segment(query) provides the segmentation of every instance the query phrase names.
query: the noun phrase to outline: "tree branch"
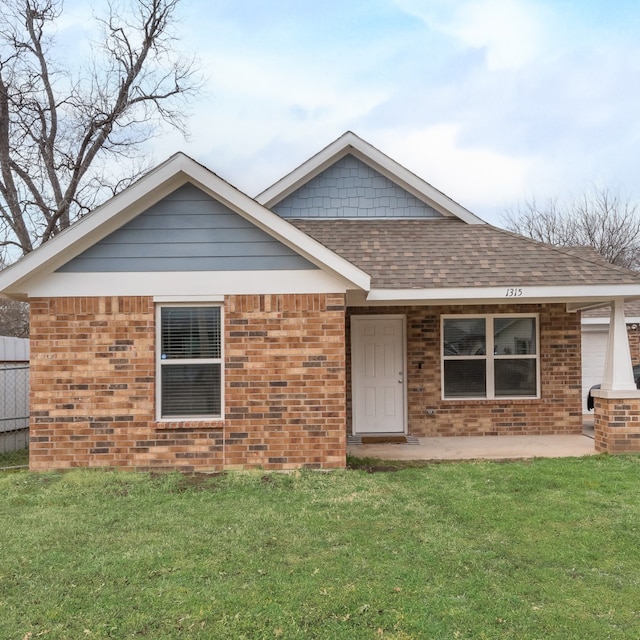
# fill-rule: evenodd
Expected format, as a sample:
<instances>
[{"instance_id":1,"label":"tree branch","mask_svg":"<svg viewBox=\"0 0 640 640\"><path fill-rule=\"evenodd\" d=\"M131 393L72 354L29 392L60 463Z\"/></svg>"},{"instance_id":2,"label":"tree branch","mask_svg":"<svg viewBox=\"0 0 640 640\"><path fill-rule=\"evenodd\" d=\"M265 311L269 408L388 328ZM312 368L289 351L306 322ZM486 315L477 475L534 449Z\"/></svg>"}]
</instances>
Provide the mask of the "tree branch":
<instances>
[{"instance_id":1,"label":"tree branch","mask_svg":"<svg viewBox=\"0 0 640 640\"><path fill-rule=\"evenodd\" d=\"M154 134L162 121L183 131L184 98L198 89L193 62L187 62L173 50L175 40L171 31L178 0L130 0L134 10L122 11L110 6L107 18L97 19L103 30L102 41L92 48L97 56L72 77L70 70L53 65L56 42L49 35L62 11L60 0L4 0L5 10L0 29L0 219L4 224L5 247L15 242L25 254L66 227L103 197L114 193L130 181L121 168L122 157L134 162L139 154L136 146ZM113 177L109 182L100 173L106 166ZM110 157L119 161L109 164Z\"/></svg>"},{"instance_id":2,"label":"tree branch","mask_svg":"<svg viewBox=\"0 0 640 640\"><path fill-rule=\"evenodd\" d=\"M622 267L633 269L640 269L640 218L637 205L606 188L598 189L593 188L584 193L578 198L561 207L555 200L549 200L543 207L538 208L534 200L528 201L514 210L507 210L503 216L503 223L507 229L512 231L552 245L571 246L590 246L600 253L607 261Z\"/></svg>"}]
</instances>

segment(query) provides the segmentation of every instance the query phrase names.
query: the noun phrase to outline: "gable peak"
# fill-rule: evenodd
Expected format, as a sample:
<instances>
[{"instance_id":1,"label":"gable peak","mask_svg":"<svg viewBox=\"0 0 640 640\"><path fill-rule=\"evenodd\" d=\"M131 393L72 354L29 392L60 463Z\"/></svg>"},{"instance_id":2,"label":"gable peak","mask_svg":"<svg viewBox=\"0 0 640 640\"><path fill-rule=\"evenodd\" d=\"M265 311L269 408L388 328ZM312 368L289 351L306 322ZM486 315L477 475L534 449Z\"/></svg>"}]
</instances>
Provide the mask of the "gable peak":
<instances>
[{"instance_id":1,"label":"gable peak","mask_svg":"<svg viewBox=\"0 0 640 640\"><path fill-rule=\"evenodd\" d=\"M352 155L390 180L444 217L457 218L469 224L486 224L485 222L415 174L351 131L347 131L331 143L288 174L254 198L265 207L272 208L346 155Z\"/></svg>"}]
</instances>

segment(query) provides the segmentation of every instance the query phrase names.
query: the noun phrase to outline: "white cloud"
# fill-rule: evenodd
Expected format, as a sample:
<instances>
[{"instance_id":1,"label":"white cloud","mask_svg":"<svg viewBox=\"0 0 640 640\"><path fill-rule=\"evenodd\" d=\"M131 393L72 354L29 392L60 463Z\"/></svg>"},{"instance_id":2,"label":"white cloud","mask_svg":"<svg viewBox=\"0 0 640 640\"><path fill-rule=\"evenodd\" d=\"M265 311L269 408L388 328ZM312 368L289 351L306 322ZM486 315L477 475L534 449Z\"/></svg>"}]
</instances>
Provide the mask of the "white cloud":
<instances>
[{"instance_id":1,"label":"white cloud","mask_svg":"<svg viewBox=\"0 0 640 640\"><path fill-rule=\"evenodd\" d=\"M314 153L351 127L387 97L386 89L350 84L348 71L336 72L337 66L329 63L327 58L311 59L307 56L286 57L276 52L264 52L258 56L255 52L243 50L213 51L201 55L202 67L210 70L205 99L200 99L193 105L189 125L191 140L187 143L175 132L170 132L152 143L156 160L162 160L179 148L194 156L247 192L255 193L294 168L294 159L283 157L282 148L291 153L298 149ZM301 150L300 163L307 158Z\"/></svg>"},{"instance_id":2,"label":"white cloud","mask_svg":"<svg viewBox=\"0 0 640 640\"><path fill-rule=\"evenodd\" d=\"M459 126L454 124L442 124L419 130L415 130L400 136L395 132L388 132L385 136L382 149L389 155L454 200L482 217L495 212L502 204L518 198L528 189L528 175L533 163L532 159L504 155L491 150L463 148L458 141Z\"/></svg>"},{"instance_id":3,"label":"white cloud","mask_svg":"<svg viewBox=\"0 0 640 640\"><path fill-rule=\"evenodd\" d=\"M346 4L339 18L323 5L321 14L333 16L330 20L276 3L257 16L249 3L220 3L226 10L217 15L195 10L187 29L190 45L200 50L202 68L208 72L206 91L193 105L189 126L193 137L188 145L171 132L149 145L158 161L181 148L248 193L255 194L308 158L349 128L479 215L495 223L504 207L531 194L561 195L593 180L622 185L636 185L640 128L636 121L640 96L630 78L637 77L640 68L635 41L622 37L631 27L601 23L601 13L587 14L587 5L570 0L389 0L374 5L381 11L364 21L358 3ZM189 7L205 6L204 0L193 0ZM616 14L609 6L606 17ZM247 11L253 20L247 27Z\"/></svg>"},{"instance_id":4,"label":"white cloud","mask_svg":"<svg viewBox=\"0 0 640 640\"><path fill-rule=\"evenodd\" d=\"M535 4L525 0L467 0L455 2L438 0L426 3L421 0L395 0L397 6L404 11L421 19L432 29L439 31L455 39L465 48L484 49L487 65L490 70L519 68L536 58L542 51L549 35L546 26L549 22L550 14L540 3Z\"/></svg>"}]
</instances>

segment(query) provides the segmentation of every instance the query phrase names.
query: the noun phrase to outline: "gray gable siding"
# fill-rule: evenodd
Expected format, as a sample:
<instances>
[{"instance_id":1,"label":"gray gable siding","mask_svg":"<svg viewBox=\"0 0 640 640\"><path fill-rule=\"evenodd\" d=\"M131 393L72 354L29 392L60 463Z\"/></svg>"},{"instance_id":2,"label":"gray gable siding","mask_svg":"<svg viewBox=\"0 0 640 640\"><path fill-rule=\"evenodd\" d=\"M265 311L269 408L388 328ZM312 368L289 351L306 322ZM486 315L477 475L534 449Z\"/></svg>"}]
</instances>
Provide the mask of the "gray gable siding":
<instances>
[{"instance_id":1,"label":"gray gable siding","mask_svg":"<svg viewBox=\"0 0 640 640\"><path fill-rule=\"evenodd\" d=\"M375 170L353 156L347 155L328 168L272 208L283 218L426 218L443 217L439 213Z\"/></svg>"},{"instance_id":2,"label":"gray gable siding","mask_svg":"<svg viewBox=\"0 0 640 640\"><path fill-rule=\"evenodd\" d=\"M316 269L314 265L231 210L191 184L181 187L116 231L112 233L60 268L58 272L134 272L201 271L296 270Z\"/></svg>"}]
</instances>

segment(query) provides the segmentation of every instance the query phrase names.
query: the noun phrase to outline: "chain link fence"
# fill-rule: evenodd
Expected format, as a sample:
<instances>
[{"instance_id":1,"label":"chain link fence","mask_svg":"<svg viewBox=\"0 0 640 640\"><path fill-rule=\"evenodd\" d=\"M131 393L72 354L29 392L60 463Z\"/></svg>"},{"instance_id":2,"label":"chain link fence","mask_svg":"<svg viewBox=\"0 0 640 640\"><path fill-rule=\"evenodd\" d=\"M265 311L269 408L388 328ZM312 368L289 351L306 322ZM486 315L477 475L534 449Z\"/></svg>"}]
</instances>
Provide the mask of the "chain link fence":
<instances>
[{"instance_id":1,"label":"chain link fence","mask_svg":"<svg viewBox=\"0 0 640 640\"><path fill-rule=\"evenodd\" d=\"M28 447L29 437L29 364L5 364L0 366L0 455L24 450Z\"/></svg>"}]
</instances>

